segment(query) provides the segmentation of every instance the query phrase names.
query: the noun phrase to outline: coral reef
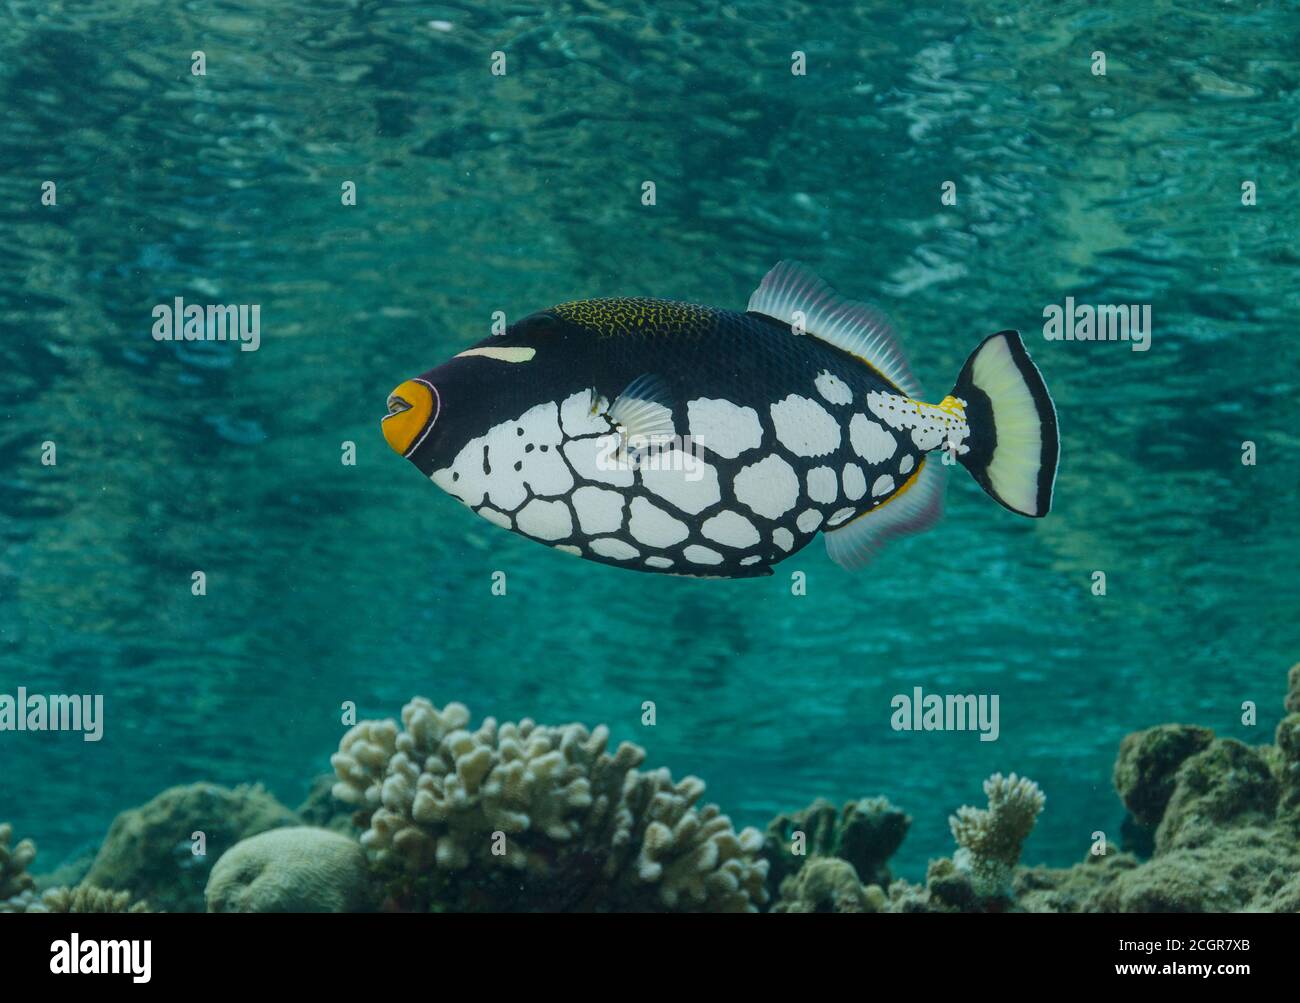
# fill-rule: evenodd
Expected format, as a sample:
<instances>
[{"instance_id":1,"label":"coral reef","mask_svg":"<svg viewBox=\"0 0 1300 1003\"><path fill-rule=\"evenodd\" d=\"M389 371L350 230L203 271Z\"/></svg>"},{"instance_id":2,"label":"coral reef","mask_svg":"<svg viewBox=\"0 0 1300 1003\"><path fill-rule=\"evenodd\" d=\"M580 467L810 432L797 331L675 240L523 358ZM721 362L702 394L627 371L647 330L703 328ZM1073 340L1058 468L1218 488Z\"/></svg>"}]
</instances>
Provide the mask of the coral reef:
<instances>
[{"instance_id":1,"label":"coral reef","mask_svg":"<svg viewBox=\"0 0 1300 1003\"><path fill-rule=\"evenodd\" d=\"M879 884L863 885L855 868L847 860L827 856L811 858L795 872L782 880L780 897L772 908L772 912L823 913L856 913L885 911L886 902L885 892Z\"/></svg>"},{"instance_id":2,"label":"coral reef","mask_svg":"<svg viewBox=\"0 0 1300 1003\"><path fill-rule=\"evenodd\" d=\"M311 827L290 827L270 830L243 840L227 851L213 867L206 888L207 911L272 913L295 912L366 912L372 905L372 888L365 857L356 841L326 829Z\"/></svg>"},{"instance_id":3,"label":"coral reef","mask_svg":"<svg viewBox=\"0 0 1300 1003\"><path fill-rule=\"evenodd\" d=\"M768 881L770 891L776 896L788 877L795 875L813 858L836 857L848 862L862 883L887 888L892 880L887 862L903 842L911 825L911 818L884 798L866 798L845 804L840 810L824 799L818 799L805 809L776 817L768 824L764 840L763 855L770 865ZM795 838L798 833L803 833L801 850L795 851Z\"/></svg>"},{"instance_id":4,"label":"coral reef","mask_svg":"<svg viewBox=\"0 0 1300 1003\"><path fill-rule=\"evenodd\" d=\"M30 891L0 904L0 912L77 914L100 913L142 913L152 911L146 902L135 901L130 892L109 890L83 885L75 887L58 887L49 889L40 894Z\"/></svg>"},{"instance_id":5,"label":"coral reef","mask_svg":"<svg viewBox=\"0 0 1300 1003\"><path fill-rule=\"evenodd\" d=\"M83 883L105 889L128 889L158 910L170 912L204 911L204 890L210 863L243 838L274 828L301 824L297 816L258 785L227 788L213 784L200 783L167 789L145 804L117 815ZM196 845L205 851L196 855Z\"/></svg>"},{"instance_id":6,"label":"coral reef","mask_svg":"<svg viewBox=\"0 0 1300 1003\"><path fill-rule=\"evenodd\" d=\"M332 773L320 774L313 779L306 797L296 809L296 813L304 824L333 831L351 837L356 832L353 823L354 808L334 797L333 790L337 777Z\"/></svg>"},{"instance_id":7,"label":"coral reef","mask_svg":"<svg viewBox=\"0 0 1300 1003\"><path fill-rule=\"evenodd\" d=\"M956 846L952 856L932 860L921 885L892 877L888 862L907 834L912 819L884 798L861 799L838 808L824 799L770 821L764 837L751 827L738 832L715 805L698 805L706 787L694 776L675 781L666 769L643 771L644 749L624 742L610 753L608 729L485 721L471 732L469 710L454 702L441 709L418 697L394 720L360 722L342 738L331 781L318 777L297 814L257 786L229 789L206 783L174 788L117 817L87 874L84 853L42 880L30 874L37 847L0 824L0 912L87 912L196 911L204 904L213 912L346 912L372 909L482 911L758 911L772 901L772 912L1300 912L1300 669L1299 664L1289 672L1285 711L1272 743L1253 747L1193 725L1165 724L1129 734L1120 745L1112 777L1126 813L1122 853L1099 841L1071 868L1021 867L1020 854L1046 801L1037 784L1014 773L985 780L986 807L961 806L949 819ZM203 833L208 859L193 854L197 833Z\"/></svg>"},{"instance_id":8,"label":"coral reef","mask_svg":"<svg viewBox=\"0 0 1300 1003\"><path fill-rule=\"evenodd\" d=\"M13 831L9 823L0 824L0 903L30 890L34 887L34 882L26 870L36 855L36 844L26 838L11 846Z\"/></svg>"},{"instance_id":9,"label":"coral reef","mask_svg":"<svg viewBox=\"0 0 1300 1003\"><path fill-rule=\"evenodd\" d=\"M983 789L988 799L988 807L983 809L963 806L950 819L950 827L959 848L953 859L956 868L970 875L974 894L982 899L1009 896L1014 870L1020 859L1021 849L1045 803L1044 795L1035 783L1014 773L1004 778L999 772L984 782Z\"/></svg>"},{"instance_id":10,"label":"coral reef","mask_svg":"<svg viewBox=\"0 0 1300 1003\"><path fill-rule=\"evenodd\" d=\"M0 913L83 913L144 912L149 910L144 902L134 902L131 893L80 886L73 888L62 886L39 892L28 870L37 853L37 846L28 838L11 847L12 825L0 823Z\"/></svg>"},{"instance_id":11,"label":"coral reef","mask_svg":"<svg viewBox=\"0 0 1300 1003\"><path fill-rule=\"evenodd\" d=\"M1153 826L1160 819L1173 792L1175 774L1183 762L1190 756L1203 750L1213 739L1213 732L1206 728L1174 724L1159 726L1128 735L1123 739L1113 773L1114 786L1126 807L1141 826Z\"/></svg>"},{"instance_id":12,"label":"coral reef","mask_svg":"<svg viewBox=\"0 0 1300 1003\"><path fill-rule=\"evenodd\" d=\"M1116 790L1135 819L1151 834L1152 858L1144 862L1124 853L1095 857L1068 869L1039 868L1019 873L1016 884L1018 906L1032 911L1147 912L1300 911L1300 843L1296 815L1300 774L1300 715L1293 708L1300 706L1300 665L1290 669L1284 716L1276 731L1275 745L1253 748L1233 739L1218 739L1207 729L1169 724L1130 735L1123 741L1115 770Z\"/></svg>"},{"instance_id":13,"label":"coral reef","mask_svg":"<svg viewBox=\"0 0 1300 1003\"><path fill-rule=\"evenodd\" d=\"M737 833L715 805L696 806L705 784L693 776L674 783L667 769L639 772L645 751L625 741L610 755L606 727L590 732L582 725L542 726L530 720L499 725L490 717L471 733L468 708L453 702L441 710L421 697L403 707L401 727L393 720L360 722L346 734L331 761L338 777L333 796L356 807L362 847L387 882L390 903L405 908L638 911L645 910L754 911L767 900L767 862L759 857L763 838L753 828Z\"/></svg>"},{"instance_id":14,"label":"coral reef","mask_svg":"<svg viewBox=\"0 0 1300 1003\"><path fill-rule=\"evenodd\" d=\"M1046 802L1037 784L1027 778L997 773L988 778L982 786L989 803L986 808L963 806L948 821L958 848L951 858L940 858L929 863L925 885L914 885L906 881L896 881L888 889L889 898L882 911L897 912L999 912L1017 908L1013 900L1016 868L1024 844Z\"/></svg>"}]
</instances>

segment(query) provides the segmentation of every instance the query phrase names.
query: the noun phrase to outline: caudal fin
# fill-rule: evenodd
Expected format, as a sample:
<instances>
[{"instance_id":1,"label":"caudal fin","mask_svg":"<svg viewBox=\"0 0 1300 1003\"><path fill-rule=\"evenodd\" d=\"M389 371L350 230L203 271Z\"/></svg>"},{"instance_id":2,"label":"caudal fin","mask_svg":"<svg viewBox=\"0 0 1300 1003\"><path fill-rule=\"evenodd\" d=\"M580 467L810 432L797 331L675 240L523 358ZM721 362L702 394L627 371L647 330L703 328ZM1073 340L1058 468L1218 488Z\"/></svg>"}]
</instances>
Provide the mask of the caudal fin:
<instances>
[{"instance_id":1,"label":"caudal fin","mask_svg":"<svg viewBox=\"0 0 1300 1003\"><path fill-rule=\"evenodd\" d=\"M1013 512L1031 517L1044 517L1050 509L1059 455L1059 439L1056 410L1039 371L1031 360L1017 331L1004 331L986 338L967 360L951 394L965 402L965 415L970 432L964 444L970 448L958 458L990 496Z\"/></svg>"}]
</instances>

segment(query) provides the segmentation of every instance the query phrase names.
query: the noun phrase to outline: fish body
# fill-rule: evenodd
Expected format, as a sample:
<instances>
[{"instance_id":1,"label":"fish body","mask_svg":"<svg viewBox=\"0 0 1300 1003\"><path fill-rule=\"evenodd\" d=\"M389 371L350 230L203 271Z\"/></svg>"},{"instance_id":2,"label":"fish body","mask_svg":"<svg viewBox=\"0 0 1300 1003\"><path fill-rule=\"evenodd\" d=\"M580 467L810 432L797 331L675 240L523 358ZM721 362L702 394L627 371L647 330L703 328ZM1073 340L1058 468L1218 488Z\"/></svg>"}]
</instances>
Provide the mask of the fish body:
<instances>
[{"instance_id":1,"label":"fish body","mask_svg":"<svg viewBox=\"0 0 1300 1003\"><path fill-rule=\"evenodd\" d=\"M696 576L736 578L770 574L773 566L823 533L831 557L846 567L860 567L890 537L929 526L940 513L944 477L939 448L966 465L991 495L1015 512L1039 517L1049 509L1057 452L1055 412L1042 381L1014 331L991 336L972 356L952 393L937 405L925 404L885 319L870 307L842 298L798 263L781 263L765 278L744 312L649 298L599 299L565 303L529 316L402 386L391 394L383 431L391 446L440 487L492 523L583 558L632 569Z\"/></svg>"}]
</instances>

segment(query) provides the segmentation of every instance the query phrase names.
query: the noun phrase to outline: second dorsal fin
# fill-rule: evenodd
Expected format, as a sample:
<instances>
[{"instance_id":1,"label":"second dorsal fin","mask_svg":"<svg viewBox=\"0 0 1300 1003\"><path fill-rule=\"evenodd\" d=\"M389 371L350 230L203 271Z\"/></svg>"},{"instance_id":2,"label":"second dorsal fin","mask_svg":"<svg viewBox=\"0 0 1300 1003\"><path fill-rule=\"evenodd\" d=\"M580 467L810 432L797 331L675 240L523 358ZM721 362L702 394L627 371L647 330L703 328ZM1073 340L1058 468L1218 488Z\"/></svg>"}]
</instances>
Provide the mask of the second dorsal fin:
<instances>
[{"instance_id":1,"label":"second dorsal fin","mask_svg":"<svg viewBox=\"0 0 1300 1003\"><path fill-rule=\"evenodd\" d=\"M796 310L804 315L804 328L807 333L864 361L907 396L918 400L921 393L919 384L911 372L897 338L884 314L869 305L843 297L799 261L787 260L780 262L771 269L751 296L747 309L788 325L793 324Z\"/></svg>"}]
</instances>

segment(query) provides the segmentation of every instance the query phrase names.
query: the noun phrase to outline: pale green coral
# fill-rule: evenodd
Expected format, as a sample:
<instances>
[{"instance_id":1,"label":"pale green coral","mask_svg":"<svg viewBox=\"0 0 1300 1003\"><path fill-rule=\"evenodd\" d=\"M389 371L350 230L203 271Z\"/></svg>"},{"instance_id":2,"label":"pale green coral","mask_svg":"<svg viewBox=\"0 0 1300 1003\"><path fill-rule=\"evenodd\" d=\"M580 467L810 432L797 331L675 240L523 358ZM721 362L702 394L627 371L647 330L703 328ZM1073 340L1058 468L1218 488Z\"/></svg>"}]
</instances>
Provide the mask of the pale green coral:
<instances>
[{"instance_id":1,"label":"pale green coral","mask_svg":"<svg viewBox=\"0 0 1300 1003\"><path fill-rule=\"evenodd\" d=\"M51 888L39 894L31 891L0 905L0 912L76 914L128 914L151 912L147 902L136 901L130 892L105 889L84 885L80 885L72 888L64 887Z\"/></svg>"},{"instance_id":2,"label":"pale green coral","mask_svg":"<svg viewBox=\"0 0 1300 1003\"><path fill-rule=\"evenodd\" d=\"M129 889L155 907L168 912L196 912L204 910L203 892L211 862L241 839L272 828L299 824L298 818L258 784L231 789L206 782L167 789L142 806L122 812L116 817L83 883L105 889ZM206 851L201 855L194 852L196 846Z\"/></svg>"},{"instance_id":3,"label":"pale green coral","mask_svg":"<svg viewBox=\"0 0 1300 1003\"><path fill-rule=\"evenodd\" d=\"M716 806L695 807L705 784L692 776L675 783L667 770L638 772L645 751L627 742L608 754L608 730L574 724L549 728L529 720L499 725L490 717L471 733L468 708L454 702L441 709L418 697L403 708L401 728L394 721L360 722L345 735L332 761L338 780L332 793L338 800L357 806L362 845L379 870L402 877L389 885L399 905L474 908L751 910L766 901L766 862L758 858L762 837L752 828L737 834Z\"/></svg>"},{"instance_id":4,"label":"pale green coral","mask_svg":"<svg viewBox=\"0 0 1300 1003\"><path fill-rule=\"evenodd\" d=\"M0 823L0 913L112 913L149 911L146 903L133 901L131 893L85 886L52 888L39 893L28 869L36 857L37 849L33 841L26 838L11 848L12 825Z\"/></svg>"},{"instance_id":5,"label":"pale green coral","mask_svg":"<svg viewBox=\"0 0 1300 1003\"><path fill-rule=\"evenodd\" d=\"M962 807L948 820L959 849L952 860L958 869L970 875L975 894L980 897L1009 896L1015 867L1019 861L1022 847L1045 804L1045 797L1036 783L1012 773L1008 776L996 773L984 782L983 788L988 800L988 808Z\"/></svg>"},{"instance_id":6,"label":"pale green coral","mask_svg":"<svg viewBox=\"0 0 1300 1003\"><path fill-rule=\"evenodd\" d=\"M33 888L33 880L26 870L36 855L36 846L31 840L25 839L11 846L13 831L11 823L0 824L0 902L22 894Z\"/></svg>"},{"instance_id":7,"label":"pale green coral","mask_svg":"<svg viewBox=\"0 0 1300 1003\"><path fill-rule=\"evenodd\" d=\"M212 869L205 892L208 912L251 912L258 913L367 911L372 905L372 888L364 854L356 842L330 830L312 827L276 828L241 841L221 856Z\"/></svg>"},{"instance_id":8,"label":"pale green coral","mask_svg":"<svg viewBox=\"0 0 1300 1003\"><path fill-rule=\"evenodd\" d=\"M772 908L772 912L817 913L859 913L883 911L886 903L885 893L879 885L864 886L859 879L857 871L848 861L834 857L816 857L808 860L798 872L787 877L782 881L780 898Z\"/></svg>"}]
</instances>

